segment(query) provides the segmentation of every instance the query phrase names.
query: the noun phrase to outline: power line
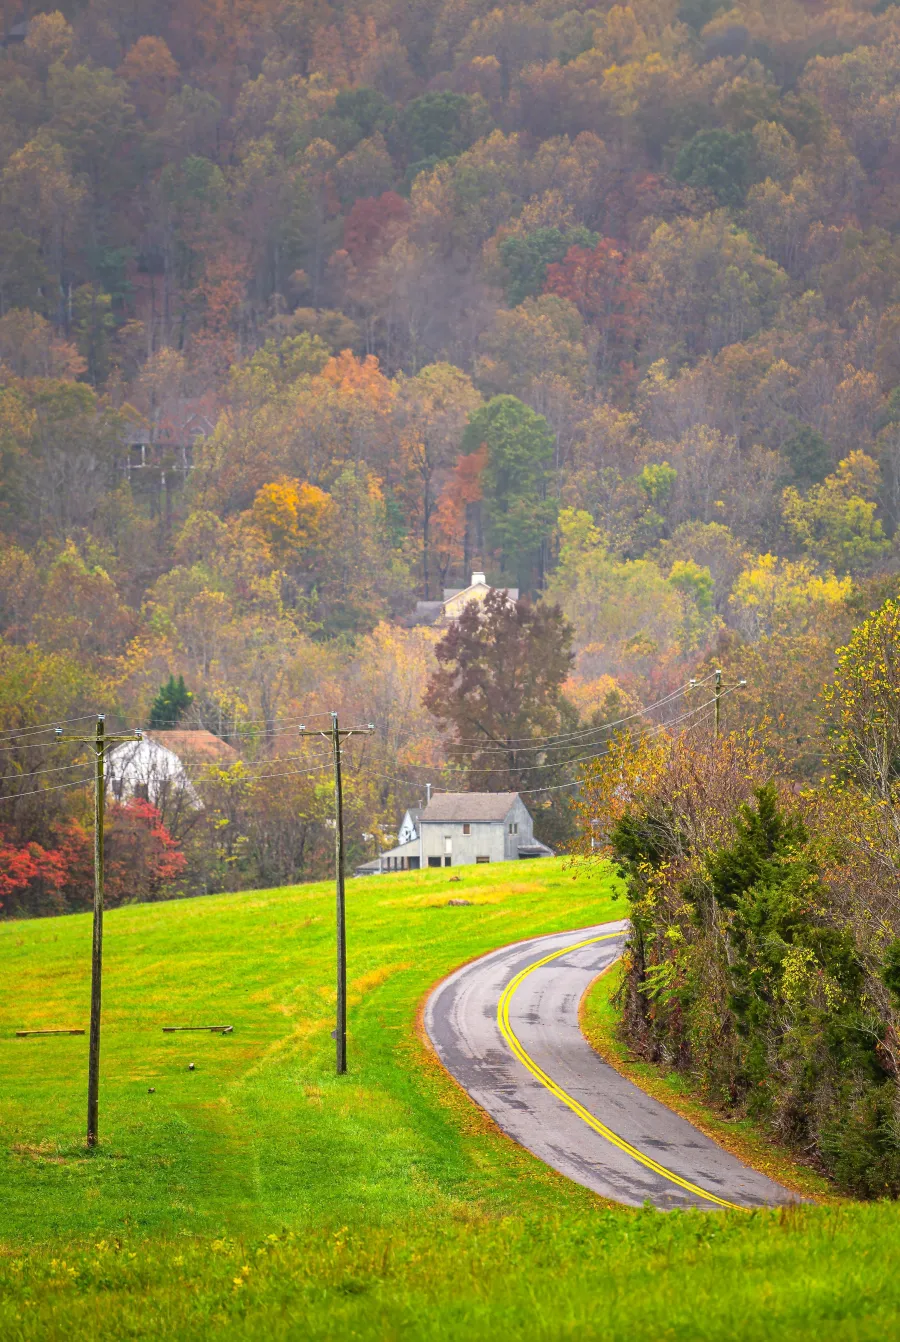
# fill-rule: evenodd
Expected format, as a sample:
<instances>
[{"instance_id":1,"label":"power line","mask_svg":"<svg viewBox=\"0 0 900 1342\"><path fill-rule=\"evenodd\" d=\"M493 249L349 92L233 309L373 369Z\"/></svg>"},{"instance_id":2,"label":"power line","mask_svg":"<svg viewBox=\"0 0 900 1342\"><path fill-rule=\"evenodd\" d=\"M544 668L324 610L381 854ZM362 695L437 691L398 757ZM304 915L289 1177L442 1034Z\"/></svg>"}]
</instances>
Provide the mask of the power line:
<instances>
[{"instance_id":1,"label":"power line","mask_svg":"<svg viewBox=\"0 0 900 1342\"><path fill-rule=\"evenodd\" d=\"M647 732L642 739L652 739L714 704L713 698L690 710L670 723L658 724ZM541 767L567 768L572 765L600 759L611 753L613 745L609 744L606 748L596 753L574 760L557 762L550 766L525 766L530 769ZM531 795L535 793L560 790L565 787L580 786L584 780L576 779L560 784L528 789L517 789L523 795ZM374 777L420 789L424 783L420 780L416 780L378 773L370 773L368 777ZM434 793L445 793L446 789L434 788ZM504 770L490 770L490 772L507 772ZM699 724L694 724L687 730L692 730Z\"/></svg>"},{"instance_id":2,"label":"power line","mask_svg":"<svg viewBox=\"0 0 900 1342\"><path fill-rule=\"evenodd\" d=\"M605 749L574 759L524 766L516 772L532 772L541 769L554 768L563 769L602 758L610 752L611 748L608 744ZM657 724L646 732L643 739L651 739L667 731L715 704L715 698L711 698L667 723ZM317 768L308 767L266 774L248 772L244 781L254 782L277 778L327 772L332 766L324 764ZM57 791L85 784L86 779L33 790L25 792L12 793L0 798L0 802ZM581 785L582 780L571 780L566 783L518 790L523 795L531 795ZM417 788L423 787L422 781L371 772L367 776ZM468 774L497 773L507 773L506 769L459 767L450 765L455 772ZM36 771L31 774L15 775L15 778L25 778L84 766L76 763L55 769ZM281 761L290 762L303 757L299 753L288 756L278 757L273 763ZM738 684L721 691L720 700L743 686ZM207 768L212 766L201 764L182 765L182 768ZM688 730L692 730L701 723L694 723ZM429 766L417 766L424 770Z\"/></svg>"},{"instance_id":3,"label":"power line","mask_svg":"<svg viewBox=\"0 0 900 1342\"><path fill-rule=\"evenodd\" d=\"M40 788L29 791L17 793L11 793L4 796L0 797L0 803L8 801L13 801L25 797L37 795L43 795L68 788L86 785L91 782L90 778L80 780L76 780L46 788Z\"/></svg>"},{"instance_id":4,"label":"power line","mask_svg":"<svg viewBox=\"0 0 900 1342\"><path fill-rule=\"evenodd\" d=\"M305 758L309 758L304 752L287 755L278 755L262 761L250 761L250 767L256 766L261 767L283 761L288 761ZM225 762L212 760L206 762L200 761L179 761L182 770L199 770L217 767ZM239 757L231 763L231 768L236 764L248 764ZM127 742L115 749L122 752L132 743ZM110 758L114 758L116 751L110 751ZM140 743L135 742L135 747ZM324 758L322 756L312 758Z\"/></svg>"},{"instance_id":5,"label":"power line","mask_svg":"<svg viewBox=\"0 0 900 1342\"><path fill-rule=\"evenodd\" d=\"M17 800L21 798L37 795L44 795L68 788L85 785L90 782L91 778L87 778L44 788L39 788L24 792L12 793L0 797L0 802ZM330 771L331 764L313 768L305 768L260 775L248 774L243 781L252 782L263 781L269 779L296 776L302 774L317 774ZM80 767L85 767L83 763Z\"/></svg>"},{"instance_id":6,"label":"power line","mask_svg":"<svg viewBox=\"0 0 900 1342\"><path fill-rule=\"evenodd\" d=\"M0 731L0 740L5 740L12 736L23 736L36 734L42 731L52 730L59 726L69 725L83 721L95 719L96 714L88 714L67 720L56 719L49 723Z\"/></svg>"},{"instance_id":7,"label":"power line","mask_svg":"<svg viewBox=\"0 0 900 1342\"><path fill-rule=\"evenodd\" d=\"M667 732L673 727L685 721L703 708L708 708L715 700L710 700L669 723L659 725L647 733L641 740L653 739ZM573 787L582 786L586 780L582 778L564 783L545 787L519 790L522 795L532 795L536 793L556 791L566 787ZM605 750L593 756L587 758L589 762L604 758L612 753L613 747L611 743ZM693 730L705 721L711 720L711 714L707 718L691 724L687 731Z\"/></svg>"},{"instance_id":8,"label":"power line","mask_svg":"<svg viewBox=\"0 0 900 1342\"><path fill-rule=\"evenodd\" d=\"M300 768L295 770L283 771L271 774L255 775L249 776L247 781L255 782L259 781L263 781L267 779L297 776L303 774L310 775L315 774L319 774L331 771L332 767L330 763L316 768Z\"/></svg>"},{"instance_id":9,"label":"power line","mask_svg":"<svg viewBox=\"0 0 900 1342\"><path fill-rule=\"evenodd\" d=\"M520 790L520 795L531 795L544 792L556 791L566 787L576 787L583 786L587 780L579 779L562 784L541 788ZM684 731L692 731L703 725L711 725L713 720L713 714L711 713L693 724ZM664 724L657 731L649 735L654 736L659 735L668 730L673 724ZM603 758L612 752L611 748L594 758ZM685 718L691 715L686 713Z\"/></svg>"},{"instance_id":10,"label":"power line","mask_svg":"<svg viewBox=\"0 0 900 1342\"><path fill-rule=\"evenodd\" d=\"M319 713L313 713L304 718L304 723L299 722L290 722L280 730L252 731L248 732L247 728L253 728L259 721L264 726L269 727L265 720L252 720L238 725L234 731L210 733L221 739L225 740L235 737L250 735L256 738L268 738L294 734L310 718L319 718L327 715ZM144 731L163 730L170 729L161 729L145 728ZM185 732L193 729L184 728Z\"/></svg>"},{"instance_id":11,"label":"power line","mask_svg":"<svg viewBox=\"0 0 900 1342\"><path fill-rule=\"evenodd\" d=\"M549 737L511 738L506 745L488 745L485 738L461 738L448 746L449 750L464 745L480 746L485 753L508 753L509 750L550 749L567 742L613 729L666 705L682 695L689 689L698 687L714 676L714 672L699 680L693 680L679 687L661 699L643 707L621 718L592 727L580 729L576 732ZM537 744L528 745L529 741Z\"/></svg>"},{"instance_id":12,"label":"power line","mask_svg":"<svg viewBox=\"0 0 900 1342\"><path fill-rule=\"evenodd\" d=\"M0 745L0 752L5 754L10 753L20 752L33 749L44 749L56 746L59 744L55 739L43 742L37 741L26 741L19 744L2 747Z\"/></svg>"},{"instance_id":13,"label":"power line","mask_svg":"<svg viewBox=\"0 0 900 1342\"><path fill-rule=\"evenodd\" d=\"M75 761L77 762L62 766L57 766L45 769L8 775L0 778L0 784L43 775L51 773L66 771L76 768L83 767L83 761Z\"/></svg>"},{"instance_id":14,"label":"power line","mask_svg":"<svg viewBox=\"0 0 900 1342\"><path fill-rule=\"evenodd\" d=\"M49 726L37 727L20 727L16 740L2 747L3 750L25 750L38 749L43 746L54 746L59 744L55 741L30 741L29 737L34 737L45 731L54 731L57 726L67 726L75 722L83 722L86 718L71 718L66 722L51 722ZM10 732L0 736L0 741L8 741L15 733ZM93 722L97 714L91 713L86 717Z\"/></svg>"},{"instance_id":15,"label":"power line","mask_svg":"<svg viewBox=\"0 0 900 1342\"><path fill-rule=\"evenodd\" d=\"M595 753L566 760L555 760L537 764L518 766L514 772L521 773L547 769L563 768L588 761L596 757ZM711 699L690 710L686 713L668 723L657 724L648 731L651 735L661 730L665 730L697 712L714 704L715 700ZM510 769L497 767L456 766L451 763L449 767L459 773L467 774L508 773ZM596 742L595 745L600 746L603 742Z\"/></svg>"},{"instance_id":16,"label":"power line","mask_svg":"<svg viewBox=\"0 0 900 1342\"><path fill-rule=\"evenodd\" d=\"M21 749L45 747L59 744L54 740L42 742L27 739L33 736L61 727L88 720L95 721L97 714L89 714L67 720L58 719L49 723L0 732L0 742L10 742L0 746L0 750L7 752ZM261 731L251 730L257 726L269 727L266 719L252 719L238 724L237 729L229 732L210 732L220 739L248 735L267 738L293 734L302 724L298 722L287 722L286 726L280 729ZM140 729L146 732L174 730L192 731L210 729L186 727L156 728L146 726ZM327 716L323 713L306 714L304 721Z\"/></svg>"}]
</instances>

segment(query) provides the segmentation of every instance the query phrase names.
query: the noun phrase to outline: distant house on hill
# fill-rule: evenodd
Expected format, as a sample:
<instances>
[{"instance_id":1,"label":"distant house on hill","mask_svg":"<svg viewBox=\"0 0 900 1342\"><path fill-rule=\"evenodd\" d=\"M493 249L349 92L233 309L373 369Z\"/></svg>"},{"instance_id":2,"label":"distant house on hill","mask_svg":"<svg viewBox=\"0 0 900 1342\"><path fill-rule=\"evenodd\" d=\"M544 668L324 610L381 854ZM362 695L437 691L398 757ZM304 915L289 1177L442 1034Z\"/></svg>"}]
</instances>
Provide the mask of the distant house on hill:
<instances>
[{"instance_id":1,"label":"distant house on hill","mask_svg":"<svg viewBox=\"0 0 900 1342\"><path fill-rule=\"evenodd\" d=\"M356 875L376 874L394 871L536 858L553 855L552 850L534 837L532 816L517 792L494 793L435 793L418 816L418 833L356 869Z\"/></svg>"},{"instance_id":2,"label":"distant house on hill","mask_svg":"<svg viewBox=\"0 0 900 1342\"><path fill-rule=\"evenodd\" d=\"M10 26L4 30L0 30L0 48L4 48L25 43L31 26L30 21L26 20Z\"/></svg>"},{"instance_id":3,"label":"distant house on hill","mask_svg":"<svg viewBox=\"0 0 900 1342\"><path fill-rule=\"evenodd\" d=\"M160 475L183 480L192 468L194 445L199 438L208 436L214 431L217 414L217 406L212 392L195 398L173 397L152 417L132 421L125 430L124 442L127 452L122 461L122 466L132 485L140 485L143 477L156 484Z\"/></svg>"},{"instance_id":4,"label":"distant house on hill","mask_svg":"<svg viewBox=\"0 0 900 1342\"><path fill-rule=\"evenodd\" d=\"M465 606L471 601L482 602L493 588L487 582L484 572L473 572L469 586L461 589L444 588L442 601L417 601L410 623L418 625L440 625L447 624L458 618ZM515 588L502 588L507 596L514 601L519 598L519 590Z\"/></svg>"},{"instance_id":5,"label":"distant house on hill","mask_svg":"<svg viewBox=\"0 0 900 1342\"><path fill-rule=\"evenodd\" d=\"M178 802L195 810L202 809L202 802L193 782L205 766L216 765L226 769L240 758L233 747L206 730L174 730L147 731L141 741L122 743L109 750L107 758L107 780L110 791L116 800L143 799L163 810L170 804Z\"/></svg>"}]
</instances>

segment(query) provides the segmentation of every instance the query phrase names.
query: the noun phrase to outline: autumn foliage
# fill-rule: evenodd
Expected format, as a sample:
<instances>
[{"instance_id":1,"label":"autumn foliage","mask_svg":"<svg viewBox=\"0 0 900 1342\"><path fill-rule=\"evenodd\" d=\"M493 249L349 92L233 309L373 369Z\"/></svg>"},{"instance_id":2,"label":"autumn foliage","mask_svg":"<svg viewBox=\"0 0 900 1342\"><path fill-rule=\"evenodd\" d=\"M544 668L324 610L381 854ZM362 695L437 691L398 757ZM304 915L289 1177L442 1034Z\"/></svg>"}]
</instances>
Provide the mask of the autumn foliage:
<instances>
[{"instance_id":1,"label":"autumn foliage","mask_svg":"<svg viewBox=\"0 0 900 1342\"><path fill-rule=\"evenodd\" d=\"M0 832L0 916L17 916L67 912L91 906L93 898L93 838L86 826L74 819L61 824L54 835L52 848L33 842L18 845L10 832ZM108 808L106 838L105 901L110 907L173 894L186 865L186 857L161 821L159 811L148 803L134 799L125 804L114 803Z\"/></svg>"},{"instance_id":2,"label":"autumn foliage","mask_svg":"<svg viewBox=\"0 0 900 1342\"><path fill-rule=\"evenodd\" d=\"M493 588L518 589L546 640L568 644L544 612L560 607L574 653L551 726L592 733L654 701L675 706L684 686L716 669L745 688L726 701L729 727L773 729L765 753L799 789L843 770L825 697L837 653L896 593L900 510L900 140L894 106L900 70L900 7L855 0L789 6L644 0L580 11L559 2L479 11L453 0L381 10L280 0L186 0L180 6L83 0L58 11L7 3L0 57L0 734L11 742L0 776L7 910L77 907L90 883L72 856L89 815L76 751L30 728L105 711L121 726L146 725L163 686L184 682L179 729L208 729L239 756L159 811L172 851L147 815L117 816L111 833L149 873L140 881L121 866L121 899L319 876L328 866L327 795L285 726L331 711L389 724L348 771L349 863L373 855L426 785L468 785L449 725L461 705L423 699L447 636L441 602L482 571ZM554 800L535 811L561 844L571 838L575 754L553 749ZM888 821L866 803L864 887ZM524 760L506 773L525 785Z\"/></svg>"},{"instance_id":3,"label":"autumn foliage","mask_svg":"<svg viewBox=\"0 0 900 1342\"><path fill-rule=\"evenodd\" d=\"M598 359L602 367L607 368L628 349L633 347L639 328L641 291L632 279L632 264L625 253L612 239L605 238L600 240L593 252L578 246L571 247L562 262L548 265L544 291L570 300L598 335Z\"/></svg>"}]
</instances>

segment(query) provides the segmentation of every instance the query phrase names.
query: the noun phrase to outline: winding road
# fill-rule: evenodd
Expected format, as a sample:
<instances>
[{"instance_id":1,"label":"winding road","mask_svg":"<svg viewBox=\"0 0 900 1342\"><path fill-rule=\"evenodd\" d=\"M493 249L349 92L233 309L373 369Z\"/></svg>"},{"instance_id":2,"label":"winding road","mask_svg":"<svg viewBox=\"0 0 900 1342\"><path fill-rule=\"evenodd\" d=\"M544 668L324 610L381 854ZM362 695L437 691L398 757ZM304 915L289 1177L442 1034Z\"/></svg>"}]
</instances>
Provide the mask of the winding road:
<instances>
[{"instance_id":1,"label":"winding road","mask_svg":"<svg viewBox=\"0 0 900 1342\"><path fill-rule=\"evenodd\" d=\"M536 938L496 950L454 972L435 989L426 1003L425 1028L440 1060L457 1081L509 1136L562 1174L605 1197L634 1207L649 1202L659 1208L747 1209L797 1200L797 1196L750 1168L603 1062L582 1035L578 1017L579 1002L589 983L621 954L628 924L619 922Z\"/></svg>"}]
</instances>

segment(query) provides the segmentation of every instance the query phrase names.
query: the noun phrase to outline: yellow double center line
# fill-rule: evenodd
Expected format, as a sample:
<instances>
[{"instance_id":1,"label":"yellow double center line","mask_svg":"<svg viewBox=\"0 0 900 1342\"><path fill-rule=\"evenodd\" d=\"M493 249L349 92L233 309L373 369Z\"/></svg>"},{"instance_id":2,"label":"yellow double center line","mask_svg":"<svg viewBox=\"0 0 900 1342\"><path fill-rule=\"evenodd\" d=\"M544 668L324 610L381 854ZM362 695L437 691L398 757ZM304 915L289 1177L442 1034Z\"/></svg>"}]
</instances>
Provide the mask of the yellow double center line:
<instances>
[{"instance_id":1,"label":"yellow double center line","mask_svg":"<svg viewBox=\"0 0 900 1342\"><path fill-rule=\"evenodd\" d=\"M665 1167L621 1137L600 1121L542 1070L524 1048L511 1026L509 1016L511 1002L517 990L529 975L555 960L572 952L596 943L622 936L621 931L601 935L564 947L536 961L518 973L504 990L498 1005L498 1026L514 1055L538 1081L592 1129L612 1145L655 1173L688 1192L723 1208L744 1211L748 1210L713 1194Z\"/></svg>"}]
</instances>

